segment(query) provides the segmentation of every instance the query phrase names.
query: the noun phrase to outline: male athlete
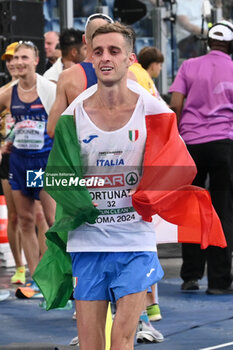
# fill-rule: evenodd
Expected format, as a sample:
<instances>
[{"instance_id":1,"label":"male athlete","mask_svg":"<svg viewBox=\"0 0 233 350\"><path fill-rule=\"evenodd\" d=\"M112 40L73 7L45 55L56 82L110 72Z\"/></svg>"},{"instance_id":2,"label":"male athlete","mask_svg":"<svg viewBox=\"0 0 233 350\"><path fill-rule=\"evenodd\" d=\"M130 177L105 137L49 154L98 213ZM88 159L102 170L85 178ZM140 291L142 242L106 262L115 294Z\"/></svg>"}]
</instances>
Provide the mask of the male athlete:
<instances>
[{"instance_id":1,"label":"male athlete","mask_svg":"<svg viewBox=\"0 0 233 350\"><path fill-rule=\"evenodd\" d=\"M52 198L41 187L27 186L27 171L37 171L34 176L41 179L44 170L46 166L49 153L52 147L53 141L48 135L46 129L48 113L55 98L56 85L36 73L36 67L39 61L39 53L37 47L31 41L25 41L18 44L15 48L14 58L16 67L18 72L18 83L3 92L0 97L0 111L8 107L15 122L14 131L14 138L10 156L10 162L9 181L11 186L20 228L22 233L22 243L31 277L39 261L40 256L38 240L35 229L35 200L40 200L43 207L48 226L53 225L55 210L55 204Z\"/></svg>"},{"instance_id":2,"label":"male athlete","mask_svg":"<svg viewBox=\"0 0 233 350\"><path fill-rule=\"evenodd\" d=\"M56 99L54 104L49 115L47 130L49 135L53 138L56 124L60 116L71 103L79 94L92 85L96 84L97 80L96 75L91 63L92 59L91 39L92 35L97 28L107 23L113 23L113 20L108 16L101 13L97 13L90 16L87 20L85 28L85 34L83 40L86 44L86 57L84 61L64 71L60 74L57 86Z\"/></svg>"},{"instance_id":3,"label":"male athlete","mask_svg":"<svg viewBox=\"0 0 233 350\"><path fill-rule=\"evenodd\" d=\"M62 188L46 189L56 199L58 211L55 224L51 233L51 241L57 241L60 248L64 250L65 230L69 231L68 236L67 251L72 259L72 273L75 282L74 297L76 301L77 319L80 346L82 350L99 350L105 348L105 325L108 301L116 302L117 306L111 334L111 349L133 350L134 336L148 287L159 281L164 276L156 252L156 239L151 216L157 213L166 220L184 226L192 225L193 233L200 233L200 226L205 234L204 244L226 244L219 221L211 207L208 194L204 191L194 190L190 185L196 172L194 163L177 131L175 114L166 106L149 94L135 82L127 83L128 67L136 60L133 51L133 34L130 29L119 24L106 24L96 30L92 37L93 63L99 83L82 93L73 115L64 115L59 119L56 129L53 148L48 161L48 167L65 166L69 173L75 172L78 177L89 178L93 176L105 179L104 187L80 188L65 192ZM70 261L63 251L61 255L56 249L61 259L43 260L34 276L50 300L50 308L56 306L64 295L70 296L70 281L62 278L63 266L67 277ZM62 293L50 297L49 278L45 286L44 276L56 277L55 270L60 271L59 276ZM182 176L172 177L173 172L181 171ZM206 215L213 220L205 221ZM131 191L136 188L136 192L131 196ZM67 262L66 266L61 264L63 260ZM213 226L214 230L212 237L210 233ZM93 200L98 209L93 206Z\"/></svg>"}]
</instances>

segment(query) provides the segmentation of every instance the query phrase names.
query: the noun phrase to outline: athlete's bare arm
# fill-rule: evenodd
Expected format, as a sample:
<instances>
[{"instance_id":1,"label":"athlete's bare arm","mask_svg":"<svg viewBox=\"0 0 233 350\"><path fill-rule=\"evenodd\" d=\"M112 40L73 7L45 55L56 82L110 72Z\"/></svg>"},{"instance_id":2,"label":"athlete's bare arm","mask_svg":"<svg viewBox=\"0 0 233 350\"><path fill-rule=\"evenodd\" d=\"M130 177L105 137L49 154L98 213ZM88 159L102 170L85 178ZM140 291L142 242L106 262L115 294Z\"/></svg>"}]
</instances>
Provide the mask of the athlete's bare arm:
<instances>
[{"instance_id":1,"label":"athlete's bare arm","mask_svg":"<svg viewBox=\"0 0 233 350\"><path fill-rule=\"evenodd\" d=\"M55 128L58 120L60 116L69 105L79 94L85 90L86 86L86 79L81 66L79 65L75 65L70 68L63 71L60 76L58 80L57 86L56 99L50 112L48 119L47 132L50 137L54 137Z\"/></svg>"},{"instance_id":2,"label":"athlete's bare arm","mask_svg":"<svg viewBox=\"0 0 233 350\"><path fill-rule=\"evenodd\" d=\"M12 87L8 88L10 89L4 89L3 86L0 90L0 112L1 112L5 109L7 108L10 109L11 99L12 91Z\"/></svg>"},{"instance_id":3,"label":"athlete's bare arm","mask_svg":"<svg viewBox=\"0 0 233 350\"><path fill-rule=\"evenodd\" d=\"M58 119L62 113L67 107L68 103L65 92L63 79L60 79L63 76L60 76L59 80L58 80L56 92L56 98L54 103L50 111L48 118L47 128L47 132L50 137L53 137L56 124L58 120Z\"/></svg>"}]
</instances>

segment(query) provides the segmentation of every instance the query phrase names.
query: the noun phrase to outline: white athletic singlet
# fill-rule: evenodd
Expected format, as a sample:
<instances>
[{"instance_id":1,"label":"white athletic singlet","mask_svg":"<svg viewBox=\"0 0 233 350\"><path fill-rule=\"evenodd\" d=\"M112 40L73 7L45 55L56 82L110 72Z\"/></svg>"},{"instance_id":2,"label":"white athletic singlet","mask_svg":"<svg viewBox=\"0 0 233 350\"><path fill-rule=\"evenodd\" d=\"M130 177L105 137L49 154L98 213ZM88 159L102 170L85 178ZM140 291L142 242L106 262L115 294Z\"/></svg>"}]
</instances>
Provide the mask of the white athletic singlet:
<instances>
[{"instance_id":1,"label":"white athletic singlet","mask_svg":"<svg viewBox=\"0 0 233 350\"><path fill-rule=\"evenodd\" d=\"M67 248L67 252L94 251L156 251L156 239L153 223L144 222L133 208L131 197L128 192L137 187L141 177L142 165L146 136L145 114L143 102L141 97L139 97L136 107L128 123L123 127L114 131L104 131L100 129L90 120L83 107L83 103L79 104L75 111L76 115L77 136L81 147L81 151L84 167L84 172L86 177L99 176L104 180L104 186L96 188L88 188L92 198L93 202L98 203L98 208L101 213L96 220L95 224L84 224L69 233Z\"/></svg>"}]
</instances>

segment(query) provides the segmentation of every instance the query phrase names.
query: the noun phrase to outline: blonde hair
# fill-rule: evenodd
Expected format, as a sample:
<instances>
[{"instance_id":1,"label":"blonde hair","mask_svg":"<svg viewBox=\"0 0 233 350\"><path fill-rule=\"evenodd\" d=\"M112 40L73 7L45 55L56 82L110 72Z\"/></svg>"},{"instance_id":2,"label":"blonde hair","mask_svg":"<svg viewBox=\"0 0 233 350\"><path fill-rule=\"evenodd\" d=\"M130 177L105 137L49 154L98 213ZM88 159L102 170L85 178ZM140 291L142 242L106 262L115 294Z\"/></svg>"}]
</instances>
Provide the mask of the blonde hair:
<instances>
[{"instance_id":1,"label":"blonde hair","mask_svg":"<svg viewBox=\"0 0 233 350\"><path fill-rule=\"evenodd\" d=\"M39 57L39 51L36 45L31 41L19 41L18 45L15 48L15 52L17 52L20 48L24 47L25 48L29 48L34 52L35 56L35 57Z\"/></svg>"}]
</instances>

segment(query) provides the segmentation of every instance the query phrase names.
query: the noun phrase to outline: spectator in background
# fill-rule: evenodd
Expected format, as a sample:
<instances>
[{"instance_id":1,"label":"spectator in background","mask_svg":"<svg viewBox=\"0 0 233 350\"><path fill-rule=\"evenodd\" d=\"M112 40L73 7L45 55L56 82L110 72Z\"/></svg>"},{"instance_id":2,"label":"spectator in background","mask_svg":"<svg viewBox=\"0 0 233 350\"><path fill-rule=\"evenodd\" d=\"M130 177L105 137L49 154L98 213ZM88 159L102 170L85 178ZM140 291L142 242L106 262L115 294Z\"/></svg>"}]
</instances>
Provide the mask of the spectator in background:
<instances>
[{"instance_id":1,"label":"spectator in background","mask_svg":"<svg viewBox=\"0 0 233 350\"><path fill-rule=\"evenodd\" d=\"M164 57L161 51L155 47L151 47L147 46L143 48L139 51L138 57L138 61L142 66L145 70L146 69L150 76L155 79L158 78L162 68L162 64L164 61Z\"/></svg>"},{"instance_id":2,"label":"spectator in background","mask_svg":"<svg viewBox=\"0 0 233 350\"><path fill-rule=\"evenodd\" d=\"M164 102L155 86L154 82L152 78L159 75L161 70L161 62L153 66L157 68L152 73L152 68L148 71L140 64L139 59L129 67L128 77L131 79L136 81L142 86L151 94L160 100ZM158 50L159 55L159 59L156 53L156 59L162 61L163 57L162 53ZM142 57L145 54L141 54L140 58L142 61ZM144 63L148 68L148 64L145 64L146 60L145 58ZM138 52L141 53L141 52L144 48ZM148 56L146 53L147 59L148 59L149 54ZM145 48L147 52L147 47L145 47ZM154 56L153 54L153 60L154 58L155 54Z\"/></svg>"},{"instance_id":3,"label":"spectator in background","mask_svg":"<svg viewBox=\"0 0 233 350\"><path fill-rule=\"evenodd\" d=\"M44 41L45 39L44 45L45 49L46 59L45 71L49 69L56 61L55 50L56 50L56 46L59 42L59 35L57 32L53 31L49 31L44 34Z\"/></svg>"},{"instance_id":4,"label":"spectator in background","mask_svg":"<svg viewBox=\"0 0 233 350\"><path fill-rule=\"evenodd\" d=\"M138 61L136 61L129 67L128 74L128 78L136 81L147 90L150 94L154 96L158 96L158 93L153 81L146 70L144 69Z\"/></svg>"},{"instance_id":5,"label":"spectator in background","mask_svg":"<svg viewBox=\"0 0 233 350\"><path fill-rule=\"evenodd\" d=\"M53 66L48 69L44 74L47 79L57 83L59 76L63 70L69 68L75 64L80 62L84 60L86 56L86 46L82 40L83 32L71 28L69 29L65 29L62 33L59 38L60 49L61 51L61 55L53 65Z\"/></svg>"},{"instance_id":6,"label":"spectator in background","mask_svg":"<svg viewBox=\"0 0 233 350\"><path fill-rule=\"evenodd\" d=\"M198 244L182 244L182 254L183 262L181 270L181 277L184 281L181 287L182 290L199 290L198 280L203 277L205 265L207 261L208 287L206 291L209 294L233 294L231 269L232 265L233 233L233 117L233 92L232 88L233 74L233 63L229 55L232 51L233 37L233 26L230 22L222 21L212 26L208 34L208 40L211 51L206 55L192 59L183 62L174 82L169 90L172 94L170 106L176 112L181 136L187 145L189 151L197 166L197 174L194 180L193 185L205 187L207 176L209 176L209 189L214 207L221 221L228 246L224 248L210 246L205 250L201 250Z\"/></svg>"},{"instance_id":7,"label":"spectator in background","mask_svg":"<svg viewBox=\"0 0 233 350\"><path fill-rule=\"evenodd\" d=\"M56 46L54 54L54 56L56 60L61 57L62 54L60 46L60 44L59 42Z\"/></svg>"},{"instance_id":8,"label":"spectator in background","mask_svg":"<svg viewBox=\"0 0 233 350\"><path fill-rule=\"evenodd\" d=\"M215 0L217 1L221 1L222 5L223 13L223 18L227 20L233 21L233 0Z\"/></svg>"},{"instance_id":9,"label":"spectator in background","mask_svg":"<svg viewBox=\"0 0 233 350\"><path fill-rule=\"evenodd\" d=\"M208 25L206 20L203 16L203 0L177 0L176 25L176 32L177 42L179 50L179 58L185 59L199 56L204 53L203 48L202 41L195 36L207 35Z\"/></svg>"},{"instance_id":10,"label":"spectator in background","mask_svg":"<svg viewBox=\"0 0 233 350\"><path fill-rule=\"evenodd\" d=\"M155 47L145 46L147 47L142 48L139 53L138 56L138 61L141 65L147 72L151 78L152 79L157 79L159 76L162 68L162 64L164 61L164 57L161 51ZM156 88L156 97L161 98Z\"/></svg>"}]
</instances>

